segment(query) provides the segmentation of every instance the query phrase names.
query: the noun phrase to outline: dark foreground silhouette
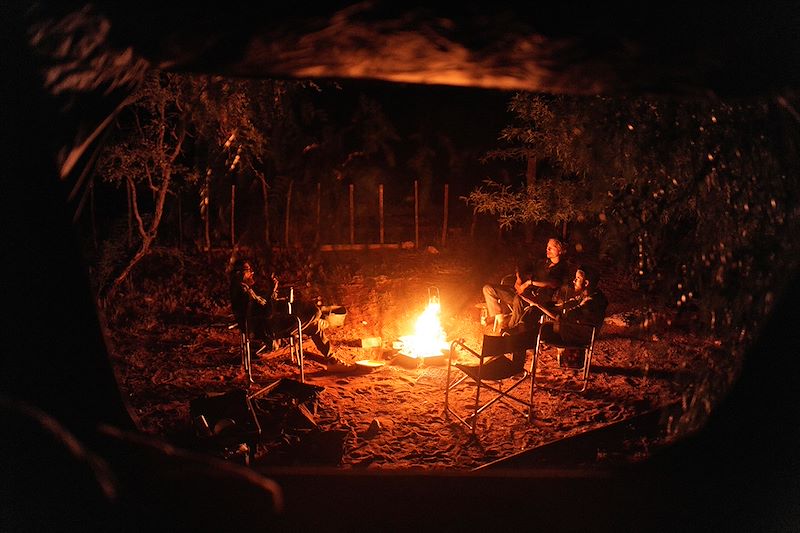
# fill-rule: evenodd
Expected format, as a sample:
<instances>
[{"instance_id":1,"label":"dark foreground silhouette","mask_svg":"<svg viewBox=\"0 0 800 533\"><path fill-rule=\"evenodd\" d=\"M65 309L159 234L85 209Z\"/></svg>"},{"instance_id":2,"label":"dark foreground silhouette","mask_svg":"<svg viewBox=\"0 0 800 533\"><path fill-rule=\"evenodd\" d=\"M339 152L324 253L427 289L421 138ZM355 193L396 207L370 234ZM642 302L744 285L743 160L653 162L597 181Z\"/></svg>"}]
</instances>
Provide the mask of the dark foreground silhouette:
<instances>
[{"instance_id":1,"label":"dark foreground silhouette","mask_svg":"<svg viewBox=\"0 0 800 533\"><path fill-rule=\"evenodd\" d=\"M504 527L532 522L540 529L605 530L796 530L800 524L797 504L800 491L796 452L800 443L797 392L800 345L791 310L800 297L798 273L778 302L767 325L747 355L741 376L702 430L651 459L626 468L603 471L581 468L490 470L467 474L345 472L321 469L274 472L268 479L247 469L180 451L138 433L114 380L102 332L59 183L55 160L64 146L70 146L82 124L46 94L25 43L24 24L9 24L3 70L15 74L17 82L2 87L4 128L2 216L4 260L8 268L3 291L7 313L3 325L2 402L0 524L12 531L65 529L133 531L148 530L332 530ZM79 114L102 116L112 104L97 93Z\"/></svg>"}]
</instances>

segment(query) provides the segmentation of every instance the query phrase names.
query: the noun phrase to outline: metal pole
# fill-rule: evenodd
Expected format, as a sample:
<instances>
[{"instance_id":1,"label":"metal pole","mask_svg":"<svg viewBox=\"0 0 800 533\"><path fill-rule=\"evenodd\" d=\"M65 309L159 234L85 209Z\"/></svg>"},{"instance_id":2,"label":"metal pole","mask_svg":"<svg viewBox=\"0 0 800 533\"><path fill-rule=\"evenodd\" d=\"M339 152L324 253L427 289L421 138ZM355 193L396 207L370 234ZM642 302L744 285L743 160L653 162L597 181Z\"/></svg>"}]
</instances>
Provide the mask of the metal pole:
<instances>
[{"instance_id":1,"label":"metal pole","mask_svg":"<svg viewBox=\"0 0 800 533\"><path fill-rule=\"evenodd\" d=\"M266 246L271 247L270 225L269 206L269 197L267 184L265 177L260 177L261 182L263 205L264 231L264 242Z\"/></svg>"}]
</instances>

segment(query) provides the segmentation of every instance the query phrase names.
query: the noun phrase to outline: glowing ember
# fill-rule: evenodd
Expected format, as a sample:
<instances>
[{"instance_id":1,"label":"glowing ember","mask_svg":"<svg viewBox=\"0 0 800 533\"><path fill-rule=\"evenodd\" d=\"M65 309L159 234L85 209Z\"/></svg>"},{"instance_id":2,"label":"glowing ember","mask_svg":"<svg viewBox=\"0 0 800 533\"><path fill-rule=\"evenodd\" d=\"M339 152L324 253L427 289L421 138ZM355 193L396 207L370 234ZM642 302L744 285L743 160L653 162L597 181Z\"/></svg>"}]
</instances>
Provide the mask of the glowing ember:
<instances>
[{"instance_id":1,"label":"glowing ember","mask_svg":"<svg viewBox=\"0 0 800 533\"><path fill-rule=\"evenodd\" d=\"M447 343L445 333L441 325L439 317L440 313L440 302L431 300L425 310L416 322L414 335L401 336L402 347L401 352L406 355L413 358L421 358L441 355L443 350L449 349L449 344Z\"/></svg>"}]
</instances>

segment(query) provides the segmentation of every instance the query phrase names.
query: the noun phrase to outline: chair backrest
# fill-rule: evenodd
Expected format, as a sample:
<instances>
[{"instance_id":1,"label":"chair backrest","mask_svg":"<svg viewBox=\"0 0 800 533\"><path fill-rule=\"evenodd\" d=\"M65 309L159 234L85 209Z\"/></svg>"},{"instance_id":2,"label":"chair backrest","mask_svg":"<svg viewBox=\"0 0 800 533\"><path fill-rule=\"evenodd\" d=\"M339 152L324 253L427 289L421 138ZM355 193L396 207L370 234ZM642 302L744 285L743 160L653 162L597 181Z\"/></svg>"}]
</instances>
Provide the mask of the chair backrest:
<instances>
[{"instance_id":1,"label":"chair backrest","mask_svg":"<svg viewBox=\"0 0 800 533\"><path fill-rule=\"evenodd\" d=\"M516 274L509 274L502 277L500 283L502 285L506 285L513 286L516 280Z\"/></svg>"},{"instance_id":2,"label":"chair backrest","mask_svg":"<svg viewBox=\"0 0 800 533\"><path fill-rule=\"evenodd\" d=\"M232 291L231 292L231 310L234 316L237 325L240 331L246 331L247 309L247 300L241 298Z\"/></svg>"},{"instance_id":3,"label":"chair backrest","mask_svg":"<svg viewBox=\"0 0 800 533\"><path fill-rule=\"evenodd\" d=\"M504 355L508 353L512 353L510 341L510 336L484 335L481 348L481 355L484 357L497 356Z\"/></svg>"},{"instance_id":4,"label":"chair backrest","mask_svg":"<svg viewBox=\"0 0 800 533\"><path fill-rule=\"evenodd\" d=\"M483 357L506 355L525 350L530 348L534 348L536 339L535 331L523 331L523 332L511 335L505 335L501 336L495 335L484 335L482 344L481 353Z\"/></svg>"},{"instance_id":5,"label":"chair backrest","mask_svg":"<svg viewBox=\"0 0 800 533\"><path fill-rule=\"evenodd\" d=\"M482 357L503 356L512 355L513 368L521 370L524 366L526 359L526 350L535 348L537 336L535 331L526 330L516 334L499 336L495 335L484 335L481 350Z\"/></svg>"}]
</instances>

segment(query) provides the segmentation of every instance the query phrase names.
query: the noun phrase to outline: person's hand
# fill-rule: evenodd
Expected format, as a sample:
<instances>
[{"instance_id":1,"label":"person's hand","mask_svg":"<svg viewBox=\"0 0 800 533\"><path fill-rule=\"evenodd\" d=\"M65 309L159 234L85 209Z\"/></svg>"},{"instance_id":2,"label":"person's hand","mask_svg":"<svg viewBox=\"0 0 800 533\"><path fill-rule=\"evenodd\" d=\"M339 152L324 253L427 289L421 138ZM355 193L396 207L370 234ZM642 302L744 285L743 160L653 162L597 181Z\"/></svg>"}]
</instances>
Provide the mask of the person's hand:
<instances>
[{"instance_id":1,"label":"person's hand","mask_svg":"<svg viewBox=\"0 0 800 533\"><path fill-rule=\"evenodd\" d=\"M530 280L520 284L516 287L516 290L517 294L522 295L527 288L533 283Z\"/></svg>"}]
</instances>

